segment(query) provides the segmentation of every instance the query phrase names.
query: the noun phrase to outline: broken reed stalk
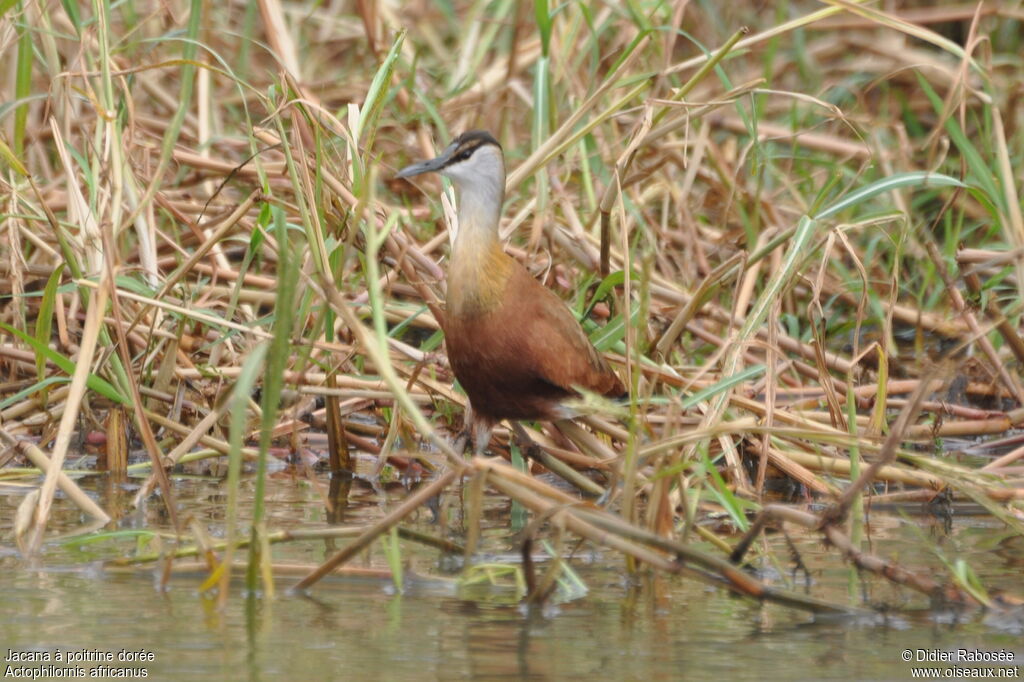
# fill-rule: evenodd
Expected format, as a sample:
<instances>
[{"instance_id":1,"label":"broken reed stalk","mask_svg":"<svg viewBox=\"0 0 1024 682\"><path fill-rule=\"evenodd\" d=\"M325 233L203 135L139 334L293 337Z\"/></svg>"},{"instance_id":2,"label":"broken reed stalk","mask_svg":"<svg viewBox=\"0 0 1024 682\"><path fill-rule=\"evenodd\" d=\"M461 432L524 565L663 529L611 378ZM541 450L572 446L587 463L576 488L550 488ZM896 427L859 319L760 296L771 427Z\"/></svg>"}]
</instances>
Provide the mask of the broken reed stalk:
<instances>
[{"instance_id":1,"label":"broken reed stalk","mask_svg":"<svg viewBox=\"0 0 1024 682\"><path fill-rule=\"evenodd\" d=\"M897 563L862 551L854 545L848 536L835 523L822 523L822 518L818 515L781 505L773 504L764 507L741 542L737 544L730 558L735 564L740 564L752 542L771 521L795 523L803 528L819 530L829 544L839 550L841 554L859 568L880 576L891 582L908 587L933 599L936 606L955 604L969 606L978 606L977 600L967 592L950 583L941 583L928 576L908 570Z\"/></svg>"},{"instance_id":2,"label":"broken reed stalk","mask_svg":"<svg viewBox=\"0 0 1024 682\"><path fill-rule=\"evenodd\" d=\"M57 484L61 491L70 499L84 512L96 519L105 523L110 521L110 516L98 505L66 474L58 469L56 476ZM49 474L53 464L48 455L31 443L17 438L9 433L4 429L0 427L0 439L7 446L25 454L32 464L45 474Z\"/></svg>"},{"instance_id":3,"label":"broken reed stalk","mask_svg":"<svg viewBox=\"0 0 1024 682\"><path fill-rule=\"evenodd\" d=\"M513 431L520 440L524 452L528 458L535 458L549 470L584 493L597 497L605 493L605 489L595 482L578 472L555 455L551 454L529 436L525 428L518 421L512 421Z\"/></svg>"},{"instance_id":4,"label":"broken reed stalk","mask_svg":"<svg viewBox=\"0 0 1024 682\"><path fill-rule=\"evenodd\" d=\"M463 469L459 467L451 467L430 483L423 486L407 497L393 510L363 530L361 534L348 545L294 585L293 590L301 591L309 588L337 567L342 565L368 546L374 540L410 514L414 512L428 500L433 497L441 494L448 485L463 473Z\"/></svg>"},{"instance_id":5,"label":"broken reed stalk","mask_svg":"<svg viewBox=\"0 0 1024 682\"><path fill-rule=\"evenodd\" d=\"M896 420L877 457L856 480L850 483L834 504L819 515L776 504L769 505L761 510L748 530L729 556L733 564L740 564L754 540L762 533L769 521L793 521L806 528L820 531L828 543L840 550L843 556L862 569L879 575L892 582L909 587L945 604L977 605L976 598L951 583L942 583L904 568L895 562L862 552L839 527L844 523L855 500L876 478L880 470L895 458L904 433L915 419L928 392L928 382L920 382Z\"/></svg>"},{"instance_id":6,"label":"broken reed stalk","mask_svg":"<svg viewBox=\"0 0 1024 682\"><path fill-rule=\"evenodd\" d=\"M90 370L90 364L101 333L101 318L107 302L107 285L101 284L98 290L91 293L82 337L81 358L73 372L67 404L69 409L65 409L61 418L49 463L34 511L31 527L27 529L28 537L26 547L29 554L36 554L41 548L45 528L48 522L53 500L57 485L71 440L76 421L86 390L86 383Z\"/></svg>"},{"instance_id":7,"label":"broken reed stalk","mask_svg":"<svg viewBox=\"0 0 1024 682\"><path fill-rule=\"evenodd\" d=\"M489 486L495 488L543 517L547 517L582 538L617 551L663 572L689 575L729 589L737 594L813 612L853 613L856 609L765 585L724 560L679 542L643 530L611 514L576 500L528 475L519 472L501 460L475 457L461 470L451 469L407 497L398 507L361 531L353 541L294 586L294 590L308 589L326 575L352 558L380 536L431 498L440 494L458 477L471 470ZM347 529L333 536L350 536L355 531Z\"/></svg>"},{"instance_id":8,"label":"broken reed stalk","mask_svg":"<svg viewBox=\"0 0 1024 682\"><path fill-rule=\"evenodd\" d=\"M179 547L169 551L165 550L110 559L104 565L108 567L145 564L168 559L175 560L198 556L205 551L221 551L228 546L227 540L208 539L200 546L199 544ZM269 545L287 542L355 538L366 532L366 528L361 526L331 526L326 528L281 530L268 533L264 538ZM399 537L452 554L461 554L464 550L463 546L445 539L422 533L413 529L400 526L398 530ZM247 548L252 540L252 537L242 537L235 541L235 548Z\"/></svg>"},{"instance_id":9,"label":"broken reed stalk","mask_svg":"<svg viewBox=\"0 0 1024 682\"><path fill-rule=\"evenodd\" d=\"M339 395L326 395L325 402L326 426L328 438L329 467L332 475L355 472L349 441L345 429L344 420L341 415ZM327 374L327 388L332 389L337 389L337 374L333 371Z\"/></svg>"},{"instance_id":10,"label":"broken reed stalk","mask_svg":"<svg viewBox=\"0 0 1024 682\"><path fill-rule=\"evenodd\" d=\"M98 464L101 468L114 474L116 478L122 479L127 472L128 458L128 439L127 432L128 426L125 410L123 406L118 405L111 408L108 414L105 426L107 438L103 451L102 456L98 456Z\"/></svg>"},{"instance_id":11,"label":"broken reed stalk","mask_svg":"<svg viewBox=\"0 0 1024 682\"><path fill-rule=\"evenodd\" d=\"M968 308L959 289L955 284L936 245L932 239L926 239L925 246L944 283L952 304L955 309L965 321L975 338L978 345L988 358L999 376L1001 381L1020 406L1024 404L1024 389L1018 376L1010 373L1000 359L994 347L981 327L973 311Z\"/></svg>"},{"instance_id":12,"label":"broken reed stalk","mask_svg":"<svg viewBox=\"0 0 1024 682\"><path fill-rule=\"evenodd\" d=\"M876 458L861 474L858 478L850 483L835 504L823 516L822 525L839 524L844 522L856 497L860 495L876 478L879 470L894 460L905 433L918 415L926 393L927 383L921 382L912 394L893 425ZM946 374L945 370L940 370L940 375Z\"/></svg>"},{"instance_id":13,"label":"broken reed stalk","mask_svg":"<svg viewBox=\"0 0 1024 682\"><path fill-rule=\"evenodd\" d=\"M851 613L856 609L765 585L725 560L714 557L682 543L669 540L643 530L615 516L574 500L566 501L563 494L517 471L503 462L492 459L474 458L472 465L479 472L487 472L486 483L538 514L550 515L570 531L587 540L633 558L657 570L671 574L686 574L729 589L740 595L817 613L828 612ZM633 541L640 538L661 550L657 551Z\"/></svg>"}]
</instances>

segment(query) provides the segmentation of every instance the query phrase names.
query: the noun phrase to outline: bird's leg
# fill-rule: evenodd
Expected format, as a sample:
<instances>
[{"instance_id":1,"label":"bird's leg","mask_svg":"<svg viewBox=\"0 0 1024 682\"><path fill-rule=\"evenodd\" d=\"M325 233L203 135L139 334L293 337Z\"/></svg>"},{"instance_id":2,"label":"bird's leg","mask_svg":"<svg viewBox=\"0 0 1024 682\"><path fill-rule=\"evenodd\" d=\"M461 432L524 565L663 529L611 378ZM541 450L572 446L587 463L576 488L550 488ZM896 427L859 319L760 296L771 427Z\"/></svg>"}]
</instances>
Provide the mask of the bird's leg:
<instances>
[{"instance_id":1,"label":"bird's leg","mask_svg":"<svg viewBox=\"0 0 1024 682\"><path fill-rule=\"evenodd\" d=\"M485 454L485 451L490 442L491 434L495 424L489 419L480 416L474 418L473 428L474 454L481 456Z\"/></svg>"},{"instance_id":2,"label":"bird's leg","mask_svg":"<svg viewBox=\"0 0 1024 682\"><path fill-rule=\"evenodd\" d=\"M470 438L470 430L464 426L463 428L456 437L453 443L453 448L455 452L461 455L465 454L466 449Z\"/></svg>"},{"instance_id":3,"label":"bird's leg","mask_svg":"<svg viewBox=\"0 0 1024 682\"><path fill-rule=\"evenodd\" d=\"M463 428L453 444L453 448L460 454L465 454L468 443L472 439L475 455L483 455L490 442L491 433L495 424L491 419L476 414L468 402L464 414Z\"/></svg>"},{"instance_id":4,"label":"bird's leg","mask_svg":"<svg viewBox=\"0 0 1024 682\"><path fill-rule=\"evenodd\" d=\"M453 449L460 454L465 454L466 448L473 433L474 415L471 404L468 401L464 413L464 417L462 429L458 434L453 444Z\"/></svg>"}]
</instances>

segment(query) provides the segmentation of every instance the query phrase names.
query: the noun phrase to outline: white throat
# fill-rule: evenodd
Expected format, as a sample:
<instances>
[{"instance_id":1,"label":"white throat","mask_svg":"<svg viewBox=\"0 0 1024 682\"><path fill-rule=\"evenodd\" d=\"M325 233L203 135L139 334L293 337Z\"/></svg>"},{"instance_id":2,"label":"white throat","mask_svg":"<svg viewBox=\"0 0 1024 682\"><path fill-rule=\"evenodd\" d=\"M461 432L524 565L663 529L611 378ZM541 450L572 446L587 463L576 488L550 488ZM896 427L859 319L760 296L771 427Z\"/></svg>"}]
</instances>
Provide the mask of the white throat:
<instances>
[{"instance_id":1,"label":"white throat","mask_svg":"<svg viewBox=\"0 0 1024 682\"><path fill-rule=\"evenodd\" d=\"M477 249L498 240L498 227L503 204L505 176L502 156L500 150L492 146L487 146L478 150L467 160L447 167L441 172L452 180L457 190L457 205L459 229L454 248L453 258L458 258L458 254L467 247Z\"/></svg>"}]
</instances>

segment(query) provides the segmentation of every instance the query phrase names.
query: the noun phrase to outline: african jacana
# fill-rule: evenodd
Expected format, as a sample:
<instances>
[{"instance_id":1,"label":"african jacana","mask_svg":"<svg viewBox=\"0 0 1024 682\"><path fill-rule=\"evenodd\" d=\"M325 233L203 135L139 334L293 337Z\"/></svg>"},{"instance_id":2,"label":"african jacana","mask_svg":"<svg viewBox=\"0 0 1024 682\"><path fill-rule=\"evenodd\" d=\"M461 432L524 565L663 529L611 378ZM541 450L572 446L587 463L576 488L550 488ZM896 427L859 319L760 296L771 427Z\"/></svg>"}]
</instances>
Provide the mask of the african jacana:
<instances>
[{"instance_id":1,"label":"african jacana","mask_svg":"<svg viewBox=\"0 0 1024 682\"><path fill-rule=\"evenodd\" d=\"M564 301L533 278L524 266L503 251L499 238L499 222L504 198L505 172L502 148L492 135L484 131L469 131L459 136L436 158L411 165L398 172L395 178L407 178L427 172L437 172L451 179L458 192L458 231L452 251L447 280L446 312L443 326L450 365L470 400L466 423L471 429L476 452L480 455L488 445L493 426L502 419L558 421L578 416L565 402L580 396L578 388L616 399L626 393L622 382L594 347Z\"/></svg>"}]
</instances>

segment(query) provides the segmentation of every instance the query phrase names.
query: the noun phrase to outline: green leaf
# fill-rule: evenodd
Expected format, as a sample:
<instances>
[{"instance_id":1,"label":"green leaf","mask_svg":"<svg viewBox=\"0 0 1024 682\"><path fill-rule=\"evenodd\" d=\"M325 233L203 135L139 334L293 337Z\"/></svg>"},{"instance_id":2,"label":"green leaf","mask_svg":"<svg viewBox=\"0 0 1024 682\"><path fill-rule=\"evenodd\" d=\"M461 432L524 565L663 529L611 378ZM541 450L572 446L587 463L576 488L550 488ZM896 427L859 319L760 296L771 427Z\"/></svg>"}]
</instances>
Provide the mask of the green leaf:
<instances>
[{"instance_id":1,"label":"green leaf","mask_svg":"<svg viewBox=\"0 0 1024 682\"><path fill-rule=\"evenodd\" d=\"M7 12L16 4L17 0L0 0L0 19L2 19Z\"/></svg>"},{"instance_id":2,"label":"green leaf","mask_svg":"<svg viewBox=\"0 0 1024 682\"><path fill-rule=\"evenodd\" d=\"M945 129L966 160L969 171L969 179L978 185L988 196L990 201L1001 208L996 212L1003 212L1002 194L999 190L994 176L980 153L963 130L956 116L947 116L945 123ZM937 114L942 115L944 105L942 100L920 73L916 73L919 84L931 103Z\"/></svg>"},{"instance_id":3,"label":"green leaf","mask_svg":"<svg viewBox=\"0 0 1024 682\"><path fill-rule=\"evenodd\" d=\"M609 293L616 287L625 285L625 270L618 270L609 273L606 277L602 279L591 298L585 307L581 317L588 317L596 304L608 297ZM641 274L634 268L631 272L631 281L638 282L641 278ZM586 285L589 286L589 279Z\"/></svg>"},{"instance_id":4,"label":"green leaf","mask_svg":"<svg viewBox=\"0 0 1024 682\"><path fill-rule=\"evenodd\" d=\"M372 147L376 131L376 125L385 101L393 75L395 63L399 55L407 31L403 30L397 36L390 49L374 76L360 111L358 129L353 136L356 141L361 140L362 148L368 152Z\"/></svg>"},{"instance_id":5,"label":"green leaf","mask_svg":"<svg viewBox=\"0 0 1024 682\"><path fill-rule=\"evenodd\" d=\"M0 411L18 403L39 391L44 391L48 390L50 386L57 384L65 384L71 382L69 377L56 376L49 377L30 386L20 391L4 400L0 401Z\"/></svg>"},{"instance_id":6,"label":"green leaf","mask_svg":"<svg viewBox=\"0 0 1024 682\"><path fill-rule=\"evenodd\" d=\"M33 63L32 35L26 26L21 26L19 33L15 80L15 100L20 102L15 111L14 126L14 153L20 156L24 151L24 140L29 109L27 99L31 93L32 68Z\"/></svg>"},{"instance_id":7,"label":"green leaf","mask_svg":"<svg viewBox=\"0 0 1024 682\"><path fill-rule=\"evenodd\" d=\"M76 365L73 361L51 349L46 345L40 344L36 339L6 323L0 322L0 328L15 336L30 346L37 355L42 354L70 376L74 371ZM101 377L93 373L89 373L86 380L88 388L111 400L120 404L129 406L133 403L124 396L113 386Z\"/></svg>"},{"instance_id":8,"label":"green leaf","mask_svg":"<svg viewBox=\"0 0 1024 682\"><path fill-rule=\"evenodd\" d=\"M720 505L726 510L730 517L739 529L746 530L750 525L744 512L744 508L750 506L732 492L715 465L711 461L705 448L701 448L700 456L706 472L711 480L712 484L708 490Z\"/></svg>"},{"instance_id":9,"label":"green leaf","mask_svg":"<svg viewBox=\"0 0 1024 682\"><path fill-rule=\"evenodd\" d=\"M717 394L730 389L734 386L750 380L764 373L766 367L762 364L757 364L749 367L729 377L727 377L704 389L694 394L682 402L681 407L685 410L707 400L711 397Z\"/></svg>"},{"instance_id":10,"label":"green leaf","mask_svg":"<svg viewBox=\"0 0 1024 682\"><path fill-rule=\"evenodd\" d=\"M51 273L45 286L35 326L35 340L43 346L48 346L52 330L53 312L58 286L65 266L63 262ZM41 382L45 377L46 358L37 353L36 358L37 376Z\"/></svg>"},{"instance_id":11,"label":"green leaf","mask_svg":"<svg viewBox=\"0 0 1024 682\"><path fill-rule=\"evenodd\" d=\"M1 137L0 140L0 156L15 172L24 177L28 177L28 171L17 156L4 141Z\"/></svg>"},{"instance_id":12,"label":"green leaf","mask_svg":"<svg viewBox=\"0 0 1024 682\"><path fill-rule=\"evenodd\" d=\"M392 526L389 533L381 537L381 539L386 560L391 571L393 584L396 590L400 595L403 591L403 572L402 557L397 526Z\"/></svg>"},{"instance_id":13,"label":"green leaf","mask_svg":"<svg viewBox=\"0 0 1024 682\"><path fill-rule=\"evenodd\" d=\"M542 58L546 60L549 53L550 39L553 22L553 16L549 11L548 0L535 0L534 4L535 16L541 39Z\"/></svg>"},{"instance_id":14,"label":"green leaf","mask_svg":"<svg viewBox=\"0 0 1024 682\"><path fill-rule=\"evenodd\" d=\"M219 579L218 571L226 569L236 542L236 521L238 514L239 485L241 472L242 450L248 431L249 406L253 390L264 373L267 354L271 342L262 342L250 352L243 363L241 370L230 397L229 444L226 519L228 528L227 539L228 546L223 562L207 579L207 584L212 584ZM254 566L250 565L250 571L254 570Z\"/></svg>"},{"instance_id":15,"label":"green leaf","mask_svg":"<svg viewBox=\"0 0 1024 682\"><path fill-rule=\"evenodd\" d=\"M139 529L127 529L105 532L100 532L83 536L74 536L58 541L58 543L67 546L82 546L104 542L110 540L118 540L128 538L142 538L149 539L159 535L154 531Z\"/></svg>"},{"instance_id":16,"label":"green leaf","mask_svg":"<svg viewBox=\"0 0 1024 682\"><path fill-rule=\"evenodd\" d=\"M73 0L61 0L62 5L71 22L75 29L76 33L80 36L82 23L78 7L78 3Z\"/></svg>"},{"instance_id":17,"label":"green leaf","mask_svg":"<svg viewBox=\"0 0 1024 682\"><path fill-rule=\"evenodd\" d=\"M882 193L911 186L928 187L950 187L967 188L966 184L955 178L944 174L916 171L896 174L878 180L847 195L815 216L813 220L820 220L834 215L845 209L862 202Z\"/></svg>"}]
</instances>

